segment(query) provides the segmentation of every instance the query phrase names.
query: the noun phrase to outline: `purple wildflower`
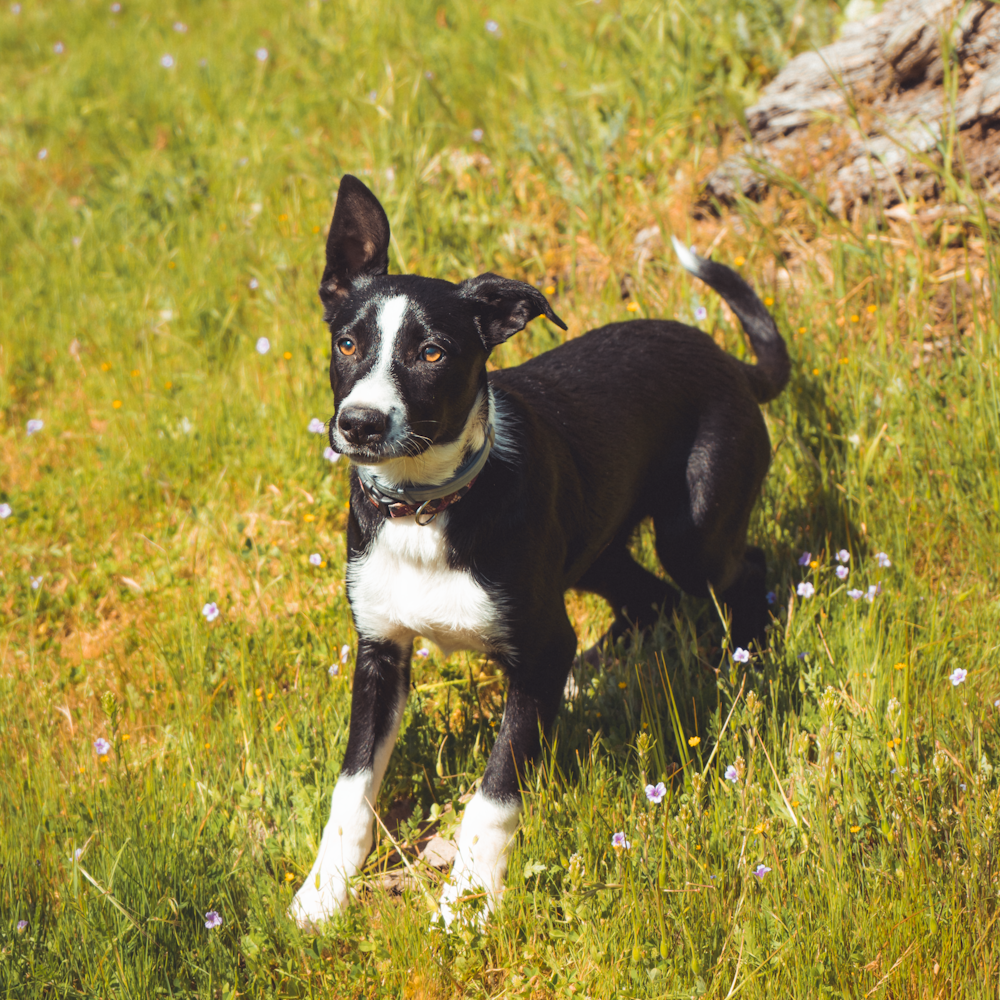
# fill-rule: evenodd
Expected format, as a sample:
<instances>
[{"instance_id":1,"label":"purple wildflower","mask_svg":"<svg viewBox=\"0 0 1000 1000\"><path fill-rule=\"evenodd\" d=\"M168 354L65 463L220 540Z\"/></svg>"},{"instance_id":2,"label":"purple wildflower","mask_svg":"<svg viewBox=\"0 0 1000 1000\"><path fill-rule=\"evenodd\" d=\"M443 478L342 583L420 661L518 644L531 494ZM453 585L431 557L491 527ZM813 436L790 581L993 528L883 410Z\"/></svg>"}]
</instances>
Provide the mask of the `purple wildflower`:
<instances>
[{"instance_id":1,"label":"purple wildflower","mask_svg":"<svg viewBox=\"0 0 1000 1000\"><path fill-rule=\"evenodd\" d=\"M662 781L654 785L645 785L645 794L649 802L660 805L666 793L666 786Z\"/></svg>"},{"instance_id":2,"label":"purple wildflower","mask_svg":"<svg viewBox=\"0 0 1000 1000\"><path fill-rule=\"evenodd\" d=\"M31 419L27 421L26 430L28 436L34 435L42 430L44 426L44 422L40 419Z\"/></svg>"},{"instance_id":3,"label":"purple wildflower","mask_svg":"<svg viewBox=\"0 0 1000 1000\"><path fill-rule=\"evenodd\" d=\"M761 862L753 871L753 875L757 877L759 880L763 880L764 876L768 873L772 871L772 869Z\"/></svg>"},{"instance_id":4,"label":"purple wildflower","mask_svg":"<svg viewBox=\"0 0 1000 1000\"><path fill-rule=\"evenodd\" d=\"M964 668L956 667L949 677L952 686L956 687L963 683L966 680L968 671Z\"/></svg>"},{"instance_id":5,"label":"purple wildflower","mask_svg":"<svg viewBox=\"0 0 1000 1000\"><path fill-rule=\"evenodd\" d=\"M892 564L887 554L883 552L876 553L876 559L877 565L881 568L889 568Z\"/></svg>"},{"instance_id":6,"label":"purple wildflower","mask_svg":"<svg viewBox=\"0 0 1000 1000\"><path fill-rule=\"evenodd\" d=\"M836 557L838 561L844 564L848 563L850 560L850 553L847 549L842 549L837 552Z\"/></svg>"},{"instance_id":7,"label":"purple wildflower","mask_svg":"<svg viewBox=\"0 0 1000 1000\"><path fill-rule=\"evenodd\" d=\"M336 452L332 447L328 446L323 450L323 458L331 463L337 462L341 456L340 453Z\"/></svg>"},{"instance_id":8,"label":"purple wildflower","mask_svg":"<svg viewBox=\"0 0 1000 1000\"><path fill-rule=\"evenodd\" d=\"M810 582L804 581L798 584L797 591L798 596L805 598L810 598L814 595L815 591L814 585Z\"/></svg>"},{"instance_id":9,"label":"purple wildflower","mask_svg":"<svg viewBox=\"0 0 1000 1000\"><path fill-rule=\"evenodd\" d=\"M28 924L27 920L22 919L16 924L18 934L23 934L27 930Z\"/></svg>"},{"instance_id":10,"label":"purple wildflower","mask_svg":"<svg viewBox=\"0 0 1000 1000\"><path fill-rule=\"evenodd\" d=\"M733 654L733 661L740 663L748 663L751 657L749 652L741 647L737 647Z\"/></svg>"},{"instance_id":11,"label":"purple wildflower","mask_svg":"<svg viewBox=\"0 0 1000 1000\"><path fill-rule=\"evenodd\" d=\"M217 911L211 910L205 914L205 927L208 929L215 929L222 926L223 921L220 915Z\"/></svg>"},{"instance_id":12,"label":"purple wildflower","mask_svg":"<svg viewBox=\"0 0 1000 1000\"><path fill-rule=\"evenodd\" d=\"M482 128L477 128L472 130L471 136L474 142L482 142L484 137L484 132Z\"/></svg>"},{"instance_id":13,"label":"purple wildflower","mask_svg":"<svg viewBox=\"0 0 1000 1000\"><path fill-rule=\"evenodd\" d=\"M768 605L773 605L777 602L777 597L776 593L772 590L767 593L766 598Z\"/></svg>"},{"instance_id":14,"label":"purple wildflower","mask_svg":"<svg viewBox=\"0 0 1000 1000\"><path fill-rule=\"evenodd\" d=\"M218 606L215 602L209 602L204 605L202 609L202 614L208 622L211 622L218 618L220 613Z\"/></svg>"},{"instance_id":15,"label":"purple wildflower","mask_svg":"<svg viewBox=\"0 0 1000 1000\"><path fill-rule=\"evenodd\" d=\"M430 653L429 649L426 647L422 647L416 651L416 655L420 658L425 659L429 657Z\"/></svg>"},{"instance_id":16,"label":"purple wildflower","mask_svg":"<svg viewBox=\"0 0 1000 1000\"><path fill-rule=\"evenodd\" d=\"M262 355L267 354L270 349L270 342L268 338L262 336L257 341L255 346L258 353Z\"/></svg>"},{"instance_id":17,"label":"purple wildflower","mask_svg":"<svg viewBox=\"0 0 1000 1000\"><path fill-rule=\"evenodd\" d=\"M326 422L314 417L309 422L307 429L310 433L317 434L323 434L326 430Z\"/></svg>"},{"instance_id":18,"label":"purple wildflower","mask_svg":"<svg viewBox=\"0 0 1000 1000\"><path fill-rule=\"evenodd\" d=\"M849 570L847 566L842 565L835 568L836 575L839 580L845 580L849 574Z\"/></svg>"},{"instance_id":19,"label":"purple wildflower","mask_svg":"<svg viewBox=\"0 0 1000 1000\"><path fill-rule=\"evenodd\" d=\"M174 59L172 55L168 54L164 54L160 59L160 65L164 68L168 69L173 68L174 64Z\"/></svg>"},{"instance_id":20,"label":"purple wildflower","mask_svg":"<svg viewBox=\"0 0 1000 1000\"><path fill-rule=\"evenodd\" d=\"M256 49L255 55L258 61L262 63L267 61L269 54L267 49L263 47Z\"/></svg>"},{"instance_id":21,"label":"purple wildflower","mask_svg":"<svg viewBox=\"0 0 1000 1000\"><path fill-rule=\"evenodd\" d=\"M853 588L847 591L847 596L849 596L852 600L856 601L863 596L864 592L857 588Z\"/></svg>"},{"instance_id":22,"label":"purple wildflower","mask_svg":"<svg viewBox=\"0 0 1000 1000\"><path fill-rule=\"evenodd\" d=\"M12 512L12 509L9 504L5 503L0 503L0 519L5 519L11 516Z\"/></svg>"},{"instance_id":23,"label":"purple wildflower","mask_svg":"<svg viewBox=\"0 0 1000 1000\"><path fill-rule=\"evenodd\" d=\"M112 748L111 744L104 737L100 737L93 742L93 747L98 756L105 756L109 754Z\"/></svg>"},{"instance_id":24,"label":"purple wildflower","mask_svg":"<svg viewBox=\"0 0 1000 1000\"><path fill-rule=\"evenodd\" d=\"M696 321L703 322L707 317L707 310L704 306L700 306L695 309L694 314Z\"/></svg>"},{"instance_id":25,"label":"purple wildflower","mask_svg":"<svg viewBox=\"0 0 1000 1000\"><path fill-rule=\"evenodd\" d=\"M737 783L739 780L739 771L733 763L726 768L724 775L725 779L733 783Z\"/></svg>"},{"instance_id":26,"label":"purple wildflower","mask_svg":"<svg viewBox=\"0 0 1000 1000\"><path fill-rule=\"evenodd\" d=\"M346 664L350 653L350 647L348 644L344 644L341 648L340 653L340 664Z\"/></svg>"},{"instance_id":27,"label":"purple wildflower","mask_svg":"<svg viewBox=\"0 0 1000 1000\"><path fill-rule=\"evenodd\" d=\"M322 556L318 553L314 553L309 556L309 562L311 566L319 567L322 563Z\"/></svg>"},{"instance_id":28,"label":"purple wildflower","mask_svg":"<svg viewBox=\"0 0 1000 1000\"><path fill-rule=\"evenodd\" d=\"M803 566L808 566L812 559L812 552L804 551L800 556L798 560L798 565Z\"/></svg>"},{"instance_id":29,"label":"purple wildflower","mask_svg":"<svg viewBox=\"0 0 1000 1000\"><path fill-rule=\"evenodd\" d=\"M626 838L624 832L617 832L613 834L612 841L612 846L617 849L629 850L631 846L630 842Z\"/></svg>"}]
</instances>

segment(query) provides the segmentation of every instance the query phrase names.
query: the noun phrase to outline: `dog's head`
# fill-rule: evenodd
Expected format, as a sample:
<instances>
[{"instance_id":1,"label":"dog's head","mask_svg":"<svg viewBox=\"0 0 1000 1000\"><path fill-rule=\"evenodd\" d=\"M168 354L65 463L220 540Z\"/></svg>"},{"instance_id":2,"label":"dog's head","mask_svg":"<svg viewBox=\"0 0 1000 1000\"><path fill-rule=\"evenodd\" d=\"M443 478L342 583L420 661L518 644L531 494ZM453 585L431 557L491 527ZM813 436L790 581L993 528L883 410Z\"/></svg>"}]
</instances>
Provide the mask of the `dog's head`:
<instances>
[{"instance_id":1,"label":"dog's head","mask_svg":"<svg viewBox=\"0 0 1000 1000\"><path fill-rule=\"evenodd\" d=\"M487 273L457 284L413 275L388 275L389 222L381 205L368 188L356 178L348 174L342 179L326 247L326 264L319 291L332 337L331 378L336 408L329 435L334 449L367 466L418 454L435 445L456 441L486 386L485 362L491 350L540 315L566 330L542 294L530 285Z\"/></svg>"}]
</instances>

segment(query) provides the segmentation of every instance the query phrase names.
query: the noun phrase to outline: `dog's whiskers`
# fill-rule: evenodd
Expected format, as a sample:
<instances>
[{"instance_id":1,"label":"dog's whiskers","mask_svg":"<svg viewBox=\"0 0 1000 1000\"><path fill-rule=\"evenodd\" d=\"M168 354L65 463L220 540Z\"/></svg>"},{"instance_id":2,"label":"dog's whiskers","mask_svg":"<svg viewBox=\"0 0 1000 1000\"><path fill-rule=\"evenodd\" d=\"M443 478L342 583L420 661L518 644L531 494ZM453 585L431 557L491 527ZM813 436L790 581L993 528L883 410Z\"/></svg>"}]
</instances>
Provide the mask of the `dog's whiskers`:
<instances>
[{"instance_id":1,"label":"dog's whiskers","mask_svg":"<svg viewBox=\"0 0 1000 1000\"><path fill-rule=\"evenodd\" d=\"M427 449L433 445L433 440L425 436L411 433L408 437L403 440L401 446L403 451L410 457L417 457ZM421 443L425 443L422 448Z\"/></svg>"}]
</instances>

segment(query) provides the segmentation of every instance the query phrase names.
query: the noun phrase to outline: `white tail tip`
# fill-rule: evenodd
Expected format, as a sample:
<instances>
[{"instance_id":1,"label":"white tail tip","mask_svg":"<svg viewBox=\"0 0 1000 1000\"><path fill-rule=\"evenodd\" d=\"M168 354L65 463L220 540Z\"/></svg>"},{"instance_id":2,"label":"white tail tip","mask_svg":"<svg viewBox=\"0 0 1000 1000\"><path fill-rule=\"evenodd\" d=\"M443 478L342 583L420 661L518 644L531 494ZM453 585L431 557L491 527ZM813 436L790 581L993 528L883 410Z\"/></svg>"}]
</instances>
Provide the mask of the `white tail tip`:
<instances>
[{"instance_id":1,"label":"white tail tip","mask_svg":"<svg viewBox=\"0 0 1000 1000\"><path fill-rule=\"evenodd\" d=\"M683 267L696 276L700 275L701 265L704 261L700 257L682 243L676 236L672 236L672 244L675 252Z\"/></svg>"}]
</instances>

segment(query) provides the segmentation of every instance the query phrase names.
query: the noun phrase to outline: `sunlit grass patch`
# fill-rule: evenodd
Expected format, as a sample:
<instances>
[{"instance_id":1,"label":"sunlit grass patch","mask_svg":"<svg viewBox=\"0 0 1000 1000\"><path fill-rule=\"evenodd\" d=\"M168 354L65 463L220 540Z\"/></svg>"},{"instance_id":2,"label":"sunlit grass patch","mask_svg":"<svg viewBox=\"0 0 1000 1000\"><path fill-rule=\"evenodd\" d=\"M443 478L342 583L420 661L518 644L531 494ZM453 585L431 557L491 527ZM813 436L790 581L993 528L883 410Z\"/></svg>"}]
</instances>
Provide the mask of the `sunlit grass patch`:
<instances>
[{"instance_id":1,"label":"sunlit grass patch","mask_svg":"<svg viewBox=\"0 0 1000 1000\"><path fill-rule=\"evenodd\" d=\"M998 264L995 226L956 174L943 212L883 213L877 204L839 221L793 188L720 216L694 211L700 182L728 147L736 114L791 53L826 38L840 12L829 6L638 3L453 6L322 4L156 8L140 4L5 5L0 18L0 688L0 985L9 996L632 996L993 995L995 987L998 672ZM514 843L504 904L490 925L445 936L430 925L442 873L415 860L431 832L451 834L486 761L503 706L495 664L418 643L405 725L378 806L384 821L356 904L323 936L300 935L284 913L313 856L346 740L355 641L343 587L348 467L326 448L328 342L315 293L338 176L350 169L375 188L393 223L392 267L457 280L487 269L536 283L576 336L601 323L662 315L698 324L740 357L748 350L729 310L682 273L666 250L672 233L738 268L769 301L796 360L792 384L766 411L775 457L750 533L767 554L775 620L767 650L733 650L719 608L687 597L638 650L616 649L602 671L578 672L543 761L526 779L524 828ZM559 343L563 334L540 321L495 353L494 365L513 365ZM582 647L603 634L610 616L593 597L566 598ZM641 530L633 551L655 569L651 535Z\"/></svg>"}]
</instances>

